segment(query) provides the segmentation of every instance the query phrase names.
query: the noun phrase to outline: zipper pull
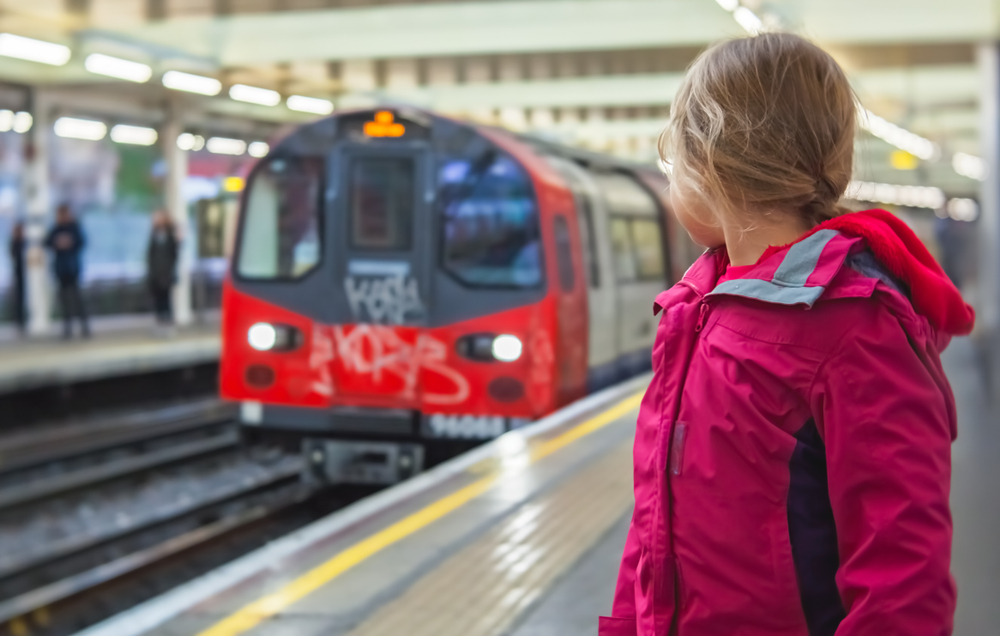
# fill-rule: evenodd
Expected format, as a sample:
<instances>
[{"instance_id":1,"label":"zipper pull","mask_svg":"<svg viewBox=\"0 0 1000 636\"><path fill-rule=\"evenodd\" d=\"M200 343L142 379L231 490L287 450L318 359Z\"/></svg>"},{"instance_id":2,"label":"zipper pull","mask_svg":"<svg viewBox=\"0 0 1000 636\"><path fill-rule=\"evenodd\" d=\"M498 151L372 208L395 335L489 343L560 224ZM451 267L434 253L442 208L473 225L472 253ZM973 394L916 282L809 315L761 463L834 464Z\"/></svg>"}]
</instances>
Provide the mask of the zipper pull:
<instances>
[{"instance_id":1,"label":"zipper pull","mask_svg":"<svg viewBox=\"0 0 1000 636\"><path fill-rule=\"evenodd\" d=\"M702 299L699 311L699 315L698 320L696 324L695 331L696 333L700 333L704 326L708 312L708 306L707 301L703 300Z\"/></svg>"}]
</instances>

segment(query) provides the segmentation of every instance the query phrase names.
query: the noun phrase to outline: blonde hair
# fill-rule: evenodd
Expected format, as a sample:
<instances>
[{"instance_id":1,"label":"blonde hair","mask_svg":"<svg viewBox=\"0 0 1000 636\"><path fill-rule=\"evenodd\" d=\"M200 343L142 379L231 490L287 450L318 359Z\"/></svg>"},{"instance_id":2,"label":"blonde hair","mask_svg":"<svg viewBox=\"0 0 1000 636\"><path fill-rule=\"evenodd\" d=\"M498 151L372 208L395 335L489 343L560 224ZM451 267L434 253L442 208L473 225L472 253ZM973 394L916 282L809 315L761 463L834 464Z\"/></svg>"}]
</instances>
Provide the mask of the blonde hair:
<instances>
[{"instance_id":1,"label":"blonde hair","mask_svg":"<svg viewBox=\"0 0 1000 636\"><path fill-rule=\"evenodd\" d=\"M857 101L843 70L829 54L799 35L770 33L717 44L702 54L691 66L671 109L671 120L658 145L662 159L673 164L672 179L710 204L723 206L732 214L794 210L814 224L846 212L837 205L851 180Z\"/></svg>"}]
</instances>

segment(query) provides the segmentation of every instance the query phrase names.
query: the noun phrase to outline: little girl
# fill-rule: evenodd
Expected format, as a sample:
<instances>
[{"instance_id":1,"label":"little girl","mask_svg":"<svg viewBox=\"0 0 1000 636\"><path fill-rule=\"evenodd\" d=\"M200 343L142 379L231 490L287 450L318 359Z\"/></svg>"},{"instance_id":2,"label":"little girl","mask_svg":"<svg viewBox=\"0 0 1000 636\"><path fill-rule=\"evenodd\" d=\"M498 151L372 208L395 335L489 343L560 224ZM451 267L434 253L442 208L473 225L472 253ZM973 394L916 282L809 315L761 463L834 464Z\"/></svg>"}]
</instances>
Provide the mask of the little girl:
<instances>
[{"instance_id":1,"label":"little girl","mask_svg":"<svg viewBox=\"0 0 1000 636\"><path fill-rule=\"evenodd\" d=\"M654 310L663 312L653 353L655 375L641 405L634 449L635 507L610 618L601 618L600 636L939 636L951 633L957 592L949 572L952 529L949 507L950 445L956 434L955 405L938 357L952 335L970 333L974 314L915 235L898 219L882 209L846 214L836 206L851 180L857 103L841 67L823 50L792 34L767 34L717 45L695 61L675 101L660 152L674 166L670 197L674 214L696 242L709 248L676 286L657 297Z\"/></svg>"}]
</instances>

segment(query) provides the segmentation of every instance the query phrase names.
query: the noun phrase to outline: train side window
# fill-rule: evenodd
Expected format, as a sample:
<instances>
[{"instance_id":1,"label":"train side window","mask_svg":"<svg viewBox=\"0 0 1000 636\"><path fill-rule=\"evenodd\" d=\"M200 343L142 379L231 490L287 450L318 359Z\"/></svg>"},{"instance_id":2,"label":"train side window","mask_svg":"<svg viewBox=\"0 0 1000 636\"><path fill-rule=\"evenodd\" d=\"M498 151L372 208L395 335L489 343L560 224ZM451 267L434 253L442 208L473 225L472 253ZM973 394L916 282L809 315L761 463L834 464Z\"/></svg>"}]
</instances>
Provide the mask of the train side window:
<instances>
[{"instance_id":1,"label":"train side window","mask_svg":"<svg viewBox=\"0 0 1000 636\"><path fill-rule=\"evenodd\" d=\"M368 250L408 250L411 246L414 197L414 164L411 158L357 157L352 160L350 172L349 203L350 244L353 249Z\"/></svg>"},{"instance_id":2,"label":"train side window","mask_svg":"<svg viewBox=\"0 0 1000 636\"><path fill-rule=\"evenodd\" d=\"M662 244L662 231L659 223L653 219L633 218L630 223L631 227L632 240L635 250L635 259L639 279L651 281L655 280L662 281L665 277Z\"/></svg>"},{"instance_id":3,"label":"train side window","mask_svg":"<svg viewBox=\"0 0 1000 636\"><path fill-rule=\"evenodd\" d=\"M244 212L244 223L236 266L238 276L250 279L289 279L301 277L316 267L321 260L320 217L324 161L314 157L288 158L274 157L256 169L250 183Z\"/></svg>"},{"instance_id":4,"label":"train side window","mask_svg":"<svg viewBox=\"0 0 1000 636\"><path fill-rule=\"evenodd\" d=\"M555 243L556 247L557 265L561 288L566 292L572 291L575 285L575 274L572 259L572 252L570 235L566 218L561 215L556 215L553 221Z\"/></svg>"},{"instance_id":5,"label":"train side window","mask_svg":"<svg viewBox=\"0 0 1000 636\"><path fill-rule=\"evenodd\" d=\"M590 288L600 288L600 271L593 218L593 205L591 197L586 193L579 193L576 198L583 252L585 268Z\"/></svg>"},{"instance_id":6,"label":"train side window","mask_svg":"<svg viewBox=\"0 0 1000 636\"><path fill-rule=\"evenodd\" d=\"M618 282L634 282L637 278L637 268L629 220L623 217L610 217L610 225L611 243L616 275Z\"/></svg>"},{"instance_id":7,"label":"train side window","mask_svg":"<svg viewBox=\"0 0 1000 636\"><path fill-rule=\"evenodd\" d=\"M536 200L530 178L517 163L506 155L492 153L470 164L448 163L442 167L439 181L443 228L442 261L444 269L461 282L473 287L529 288L542 283L541 247Z\"/></svg>"}]
</instances>

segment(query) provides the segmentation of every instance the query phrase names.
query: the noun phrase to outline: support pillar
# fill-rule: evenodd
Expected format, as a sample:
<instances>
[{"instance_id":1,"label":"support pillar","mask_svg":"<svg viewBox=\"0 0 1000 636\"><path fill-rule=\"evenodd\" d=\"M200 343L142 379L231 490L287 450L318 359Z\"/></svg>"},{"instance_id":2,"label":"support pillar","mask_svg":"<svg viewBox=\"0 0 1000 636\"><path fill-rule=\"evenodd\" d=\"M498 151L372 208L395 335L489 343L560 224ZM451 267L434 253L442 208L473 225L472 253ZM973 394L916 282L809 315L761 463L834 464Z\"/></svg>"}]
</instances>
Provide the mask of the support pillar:
<instances>
[{"instance_id":1,"label":"support pillar","mask_svg":"<svg viewBox=\"0 0 1000 636\"><path fill-rule=\"evenodd\" d=\"M1000 395L1000 43L985 43L978 46L976 56L981 90L979 99L981 154L987 168L985 180L981 182L980 201L981 215L979 233L977 284L973 300L977 311L977 340L986 357L990 397L996 401Z\"/></svg>"},{"instance_id":2,"label":"support pillar","mask_svg":"<svg viewBox=\"0 0 1000 636\"><path fill-rule=\"evenodd\" d=\"M165 193L166 208L174 223L182 243L178 260L177 279L172 298L175 324L181 326L193 323L191 279L194 262L195 246L191 244L194 239L190 226L187 204L183 191L183 184L188 172L188 159L187 152L178 148L177 137L184 132L184 122L180 112L180 103L174 102L169 106L167 119L162 128L160 137L166 166Z\"/></svg>"},{"instance_id":3,"label":"support pillar","mask_svg":"<svg viewBox=\"0 0 1000 636\"><path fill-rule=\"evenodd\" d=\"M27 134L22 191L25 204L25 228L27 240L25 278L26 303L29 315L28 330L30 335L37 336L48 335L51 325L51 276L44 241L50 222L51 201L50 196L48 145L51 122L51 105L42 93L34 91L32 103L33 126Z\"/></svg>"}]
</instances>

